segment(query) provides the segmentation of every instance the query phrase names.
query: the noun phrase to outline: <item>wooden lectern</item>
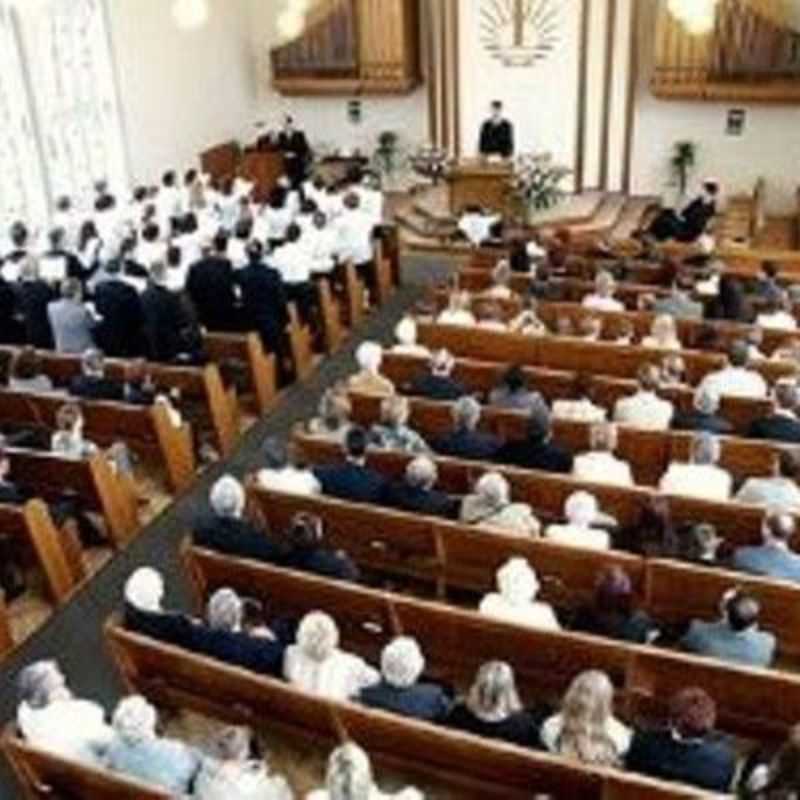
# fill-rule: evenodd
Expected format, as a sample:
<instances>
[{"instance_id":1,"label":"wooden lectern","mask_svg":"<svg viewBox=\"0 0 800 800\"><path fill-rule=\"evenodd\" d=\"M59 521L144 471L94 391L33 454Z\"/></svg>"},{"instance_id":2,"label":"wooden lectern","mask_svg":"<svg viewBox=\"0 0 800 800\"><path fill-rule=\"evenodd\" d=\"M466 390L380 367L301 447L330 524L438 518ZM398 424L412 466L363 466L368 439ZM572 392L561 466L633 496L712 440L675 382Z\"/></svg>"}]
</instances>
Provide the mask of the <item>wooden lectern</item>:
<instances>
[{"instance_id":1,"label":"wooden lectern","mask_svg":"<svg viewBox=\"0 0 800 800\"><path fill-rule=\"evenodd\" d=\"M462 160L451 172L449 177L450 187L450 212L457 216L467 205L479 205L501 212L506 211L510 192L509 182L512 176L512 165L508 162L491 162L484 159Z\"/></svg>"},{"instance_id":2,"label":"wooden lectern","mask_svg":"<svg viewBox=\"0 0 800 800\"><path fill-rule=\"evenodd\" d=\"M266 201L271 191L276 185L279 179L285 172L283 154L277 150L249 149L244 154L239 167L239 175L243 178L254 183L253 197L258 202Z\"/></svg>"}]
</instances>

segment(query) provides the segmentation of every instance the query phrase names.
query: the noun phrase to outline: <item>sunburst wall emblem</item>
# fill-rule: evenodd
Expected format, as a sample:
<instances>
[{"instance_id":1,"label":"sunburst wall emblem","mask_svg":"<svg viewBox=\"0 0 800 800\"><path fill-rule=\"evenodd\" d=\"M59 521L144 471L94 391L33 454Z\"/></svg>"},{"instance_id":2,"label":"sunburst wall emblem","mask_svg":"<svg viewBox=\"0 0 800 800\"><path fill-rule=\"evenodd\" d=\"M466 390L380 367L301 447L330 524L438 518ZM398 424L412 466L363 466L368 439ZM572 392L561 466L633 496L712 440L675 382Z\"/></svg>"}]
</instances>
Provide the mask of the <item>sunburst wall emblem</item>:
<instances>
[{"instance_id":1,"label":"sunburst wall emblem","mask_svg":"<svg viewBox=\"0 0 800 800\"><path fill-rule=\"evenodd\" d=\"M491 56L509 67L528 67L547 58L559 43L560 16L559 0L482 0L480 11L481 38L484 46Z\"/></svg>"}]
</instances>

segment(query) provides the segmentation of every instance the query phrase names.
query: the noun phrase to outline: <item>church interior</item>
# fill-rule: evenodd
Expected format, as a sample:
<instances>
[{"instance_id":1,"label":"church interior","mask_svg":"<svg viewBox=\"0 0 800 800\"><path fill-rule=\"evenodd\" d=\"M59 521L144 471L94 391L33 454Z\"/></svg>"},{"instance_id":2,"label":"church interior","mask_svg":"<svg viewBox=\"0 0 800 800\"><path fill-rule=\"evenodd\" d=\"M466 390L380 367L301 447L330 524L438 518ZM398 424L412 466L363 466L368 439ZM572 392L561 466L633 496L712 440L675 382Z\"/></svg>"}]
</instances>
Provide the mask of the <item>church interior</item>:
<instances>
[{"instance_id":1,"label":"church interior","mask_svg":"<svg viewBox=\"0 0 800 800\"><path fill-rule=\"evenodd\" d=\"M29 800L713 800L798 800L800 792L800 0L0 0L0 798Z\"/></svg>"}]
</instances>

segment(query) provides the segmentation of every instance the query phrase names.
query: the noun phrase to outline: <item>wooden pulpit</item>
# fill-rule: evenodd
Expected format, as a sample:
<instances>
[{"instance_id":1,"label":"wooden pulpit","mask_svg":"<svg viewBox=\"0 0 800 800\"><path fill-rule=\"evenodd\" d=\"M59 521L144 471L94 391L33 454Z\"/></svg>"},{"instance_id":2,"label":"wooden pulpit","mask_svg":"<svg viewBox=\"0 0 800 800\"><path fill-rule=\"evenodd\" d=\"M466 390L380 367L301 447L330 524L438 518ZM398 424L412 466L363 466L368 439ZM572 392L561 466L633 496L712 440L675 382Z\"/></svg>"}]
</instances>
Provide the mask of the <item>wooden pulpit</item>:
<instances>
[{"instance_id":1,"label":"wooden pulpit","mask_svg":"<svg viewBox=\"0 0 800 800\"><path fill-rule=\"evenodd\" d=\"M263 202L267 200L269 194L285 171L283 154L276 150L248 149L244 154L239 167L239 175L243 178L254 183L253 196L257 202Z\"/></svg>"},{"instance_id":2,"label":"wooden pulpit","mask_svg":"<svg viewBox=\"0 0 800 800\"><path fill-rule=\"evenodd\" d=\"M506 211L510 193L509 183L512 176L512 165L508 162L493 162L482 159L462 160L451 172L449 177L450 187L450 210L456 216L468 205L479 205L501 212Z\"/></svg>"}]
</instances>

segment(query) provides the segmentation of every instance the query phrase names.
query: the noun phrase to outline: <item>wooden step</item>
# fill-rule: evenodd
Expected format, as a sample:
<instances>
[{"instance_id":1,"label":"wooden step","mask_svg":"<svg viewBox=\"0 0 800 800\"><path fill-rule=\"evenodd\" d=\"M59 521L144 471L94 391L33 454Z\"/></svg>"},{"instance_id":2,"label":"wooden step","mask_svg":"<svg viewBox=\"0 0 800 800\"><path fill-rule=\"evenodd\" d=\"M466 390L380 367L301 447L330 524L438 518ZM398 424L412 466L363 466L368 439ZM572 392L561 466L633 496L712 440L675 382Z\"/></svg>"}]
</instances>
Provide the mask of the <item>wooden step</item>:
<instances>
[{"instance_id":1,"label":"wooden step","mask_svg":"<svg viewBox=\"0 0 800 800\"><path fill-rule=\"evenodd\" d=\"M630 239L633 233L641 228L645 217L660 206L660 200L654 196L634 196L628 198L617 223L611 233L611 240L625 240Z\"/></svg>"}]
</instances>

